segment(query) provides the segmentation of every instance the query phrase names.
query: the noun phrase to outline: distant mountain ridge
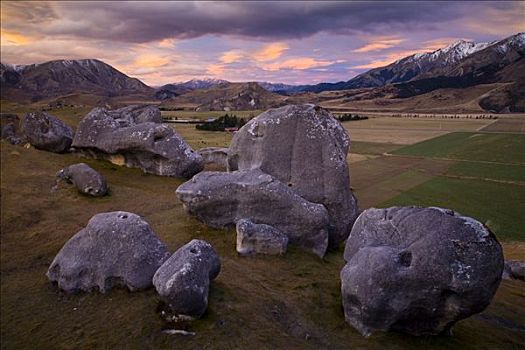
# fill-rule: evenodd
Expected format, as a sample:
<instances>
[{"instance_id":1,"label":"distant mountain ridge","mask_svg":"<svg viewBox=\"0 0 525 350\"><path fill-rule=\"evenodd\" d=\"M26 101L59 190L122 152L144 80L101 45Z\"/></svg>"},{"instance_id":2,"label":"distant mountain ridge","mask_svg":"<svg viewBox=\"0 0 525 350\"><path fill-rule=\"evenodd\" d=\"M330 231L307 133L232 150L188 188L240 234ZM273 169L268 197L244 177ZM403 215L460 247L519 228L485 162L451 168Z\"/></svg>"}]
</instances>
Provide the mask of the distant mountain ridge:
<instances>
[{"instance_id":1,"label":"distant mountain ridge","mask_svg":"<svg viewBox=\"0 0 525 350\"><path fill-rule=\"evenodd\" d=\"M103 62L96 59L83 59L81 60L58 60L46 62L41 64L21 65L13 65L0 63L0 82L2 89L2 97L14 97L36 101L47 98L57 97L73 93L86 93L105 96L115 96L137 94L152 94L154 90L136 78L132 78Z\"/></svg>"},{"instance_id":2,"label":"distant mountain ridge","mask_svg":"<svg viewBox=\"0 0 525 350\"><path fill-rule=\"evenodd\" d=\"M426 78L442 76L460 76L462 71L457 71L456 67L468 68L464 62L470 57L479 54L475 57L491 56L491 60L481 59L475 65L480 68L479 62L488 65L499 65L498 60L504 59L514 55L515 60L521 58L525 49L525 33L519 33L502 40L489 43L475 43L462 40L457 41L446 47L429 53L417 53L396 61L386 66L372 69L345 82L331 83L323 83L305 87L303 91L317 92L376 87L381 87L389 84L402 83ZM475 60L470 60L474 64Z\"/></svg>"}]
</instances>

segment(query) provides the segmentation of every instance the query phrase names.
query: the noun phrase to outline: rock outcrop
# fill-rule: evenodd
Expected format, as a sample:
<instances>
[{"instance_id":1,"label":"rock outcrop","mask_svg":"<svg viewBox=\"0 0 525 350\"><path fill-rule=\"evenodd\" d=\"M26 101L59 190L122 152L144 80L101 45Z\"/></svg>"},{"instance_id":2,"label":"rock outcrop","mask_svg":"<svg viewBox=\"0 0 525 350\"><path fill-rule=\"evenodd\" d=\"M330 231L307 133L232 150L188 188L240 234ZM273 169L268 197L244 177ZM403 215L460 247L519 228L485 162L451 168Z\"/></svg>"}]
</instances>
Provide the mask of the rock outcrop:
<instances>
[{"instance_id":1,"label":"rock outcrop","mask_svg":"<svg viewBox=\"0 0 525 350\"><path fill-rule=\"evenodd\" d=\"M13 145L17 145L21 144L25 142L25 138L21 134L19 128L20 121L19 117L15 114L5 113L0 113L1 137L1 139L4 139Z\"/></svg>"},{"instance_id":2,"label":"rock outcrop","mask_svg":"<svg viewBox=\"0 0 525 350\"><path fill-rule=\"evenodd\" d=\"M160 241L147 222L137 215L132 213L118 211L98 214L90 219L87 226L76 234L64 245L51 264L47 273L49 280L57 283L59 288L67 292L82 291L90 291L97 288L104 294L116 286L123 286L132 291L144 289L151 286L153 276L157 270L170 255L166 245Z\"/></svg>"},{"instance_id":3,"label":"rock outcrop","mask_svg":"<svg viewBox=\"0 0 525 350\"><path fill-rule=\"evenodd\" d=\"M74 164L62 169L56 174L57 178L61 179L67 182L75 185L79 192L96 197L104 196L108 190L107 184L105 178L99 173L85 163L77 163L79 164Z\"/></svg>"},{"instance_id":4,"label":"rock outcrop","mask_svg":"<svg viewBox=\"0 0 525 350\"><path fill-rule=\"evenodd\" d=\"M328 212L322 204L318 204L307 201L290 188L278 180L258 169L230 172L202 172L180 186L176 192L178 197L182 202L187 212L206 224L216 228L220 228L233 226L241 219L249 219L258 223L264 223L274 227L288 236L290 243L298 245L322 257L325 253L328 245L328 234L329 226Z\"/></svg>"},{"instance_id":5,"label":"rock outcrop","mask_svg":"<svg viewBox=\"0 0 525 350\"><path fill-rule=\"evenodd\" d=\"M73 147L82 153L99 158L107 159L117 164L140 168L145 172L160 175L188 178L202 170L204 166L202 157L196 152L169 126L159 123L159 115L157 107L148 107L142 108L132 106L112 111L101 108L95 108L80 122L77 133L73 141Z\"/></svg>"},{"instance_id":6,"label":"rock outcrop","mask_svg":"<svg viewBox=\"0 0 525 350\"><path fill-rule=\"evenodd\" d=\"M21 128L23 133L31 145L38 149L58 153L62 153L69 150L73 139L73 129L57 118L44 112L37 112L33 113L29 113L22 119Z\"/></svg>"},{"instance_id":7,"label":"rock outcrop","mask_svg":"<svg viewBox=\"0 0 525 350\"><path fill-rule=\"evenodd\" d=\"M239 254L244 255L256 254L281 255L286 252L288 243L288 237L280 231L273 227L265 224L256 224L247 219L240 219L236 225L237 236L236 243L236 249Z\"/></svg>"},{"instance_id":8,"label":"rock outcrop","mask_svg":"<svg viewBox=\"0 0 525 350\"><path fill-rule=\"evenodd\" d=\"M525 281L525 261L510 260L506 260L502 277L506 279L513 279Z\"/></svg>"},{"instance_id":9,"label":"rock outcrop","mask_svg":"<svg viewBox=\"0 0 525 350\"><path fill-rule=\"evenodd\" d=\"M349 171L346 159L350 143L347 133L337 120L327 111L314 105L290 105L284 107L268 110L250 121L236 133L232 141L228 155L229 170L243 170L258 169L274 177L288 186L300 196L311 202L322 204L328 209L331 227L329 238L330 247L334 247L346 239L358 214L357 203L350 189Z\"/></svg>"},{"instance_id":10,"label":"rock outcrop","mask_svg":"<svg viewBox=\"0 0 525 350\"><path fill-rule=\"evenodd\" d=\"M375 331L399 331L416 335L446 333L456 322L484 310L490 303L500 283L503 266L502 248L492 233L478 221L458 214L451 210L439 208L394 207L386 209L367 209L357 219L347 241L344 256L347 263L341 272L343 305L346 321L366 337Z\"/></svg>"},{"instance_id":11,"label":"rock outcrop","mask_svg":"<svg viewBox=\"0 0 525 350\"><path fill-rule=\"evenodd\" d=\"M204 241L195 239L180 248L158 269L153 278L153 283L161 298L177 316L196 318L201 317L207 309L209 289L211 281L217 277L221 268L220 260L214 248L208 243Z\"/></svg>"}]
</instances>

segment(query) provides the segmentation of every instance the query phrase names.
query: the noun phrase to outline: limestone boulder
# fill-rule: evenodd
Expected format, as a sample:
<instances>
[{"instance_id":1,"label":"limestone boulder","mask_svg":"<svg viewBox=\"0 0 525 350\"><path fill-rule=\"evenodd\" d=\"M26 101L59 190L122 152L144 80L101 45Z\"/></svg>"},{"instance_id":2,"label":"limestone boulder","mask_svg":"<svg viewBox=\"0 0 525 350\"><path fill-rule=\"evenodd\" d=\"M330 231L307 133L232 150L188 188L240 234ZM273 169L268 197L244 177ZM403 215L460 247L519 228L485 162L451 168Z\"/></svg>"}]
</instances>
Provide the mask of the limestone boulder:
<instances>
[{"instance_id":1,"label":"limestone boulder","mask_svg":"<svg viewBox=\"0 0 525 350\"><path fill-rule=\"evenodd\" d=\"M508 279L513 279L518 280L525 281L525 261L511 260L506 260L505 263L503 274L503 278Z\"/></svg>"},{"instance_id":2,"label":"limestone boulder","mask_svg":"<svg viewBox=\"0 0 525 350\"><path fill-rule=\"evenodd\" d=\"M203 158L196 152L171 128L164 124L158 123L158 118L149 108L139 113L134 110L122 109L111 111L101 108L95 108L80 122L77 133L73 141L73 146L77 151L98 158L107 159L121 165L140 168L145 172L160 175L188 178L202 170L204 166Z\"/></svg>"},{"instance_id":3,"label":"limestone boulder","mask_svg":"<svg viewBox=\"0 0 525 350\"><path fill-rule=\"evenodd\" d=\"M244 255L257 254L280 255L284 254L286 252L288 243L288 238L285 234L273 227L265 224L257 224L248 219L242 219L237 221L236 228L237 235L236 244L236 249L239 254Z\"/></svg>"},{"instance_id":4,"label":"limestone boulder","mask_svg":"<svg viewBox=\"0 0 525 350\"><path fill-rule=\"evenodd\" d=\"M346 239L358 214L357 203L351 191L348 165L346 160L350 144L349 136L339 122L327 111L317 106L309 104L305 105L290 105L266 111L250 121L235 134L231 143L228 155L229 171L259 169L287 185L300 196L308 201L324 205L328 210L330 221L329 243L332 248Z\"/></svg>"},{"instance_id":5,"label":"limestone boulder","mask_svg":"<svg viewBox=\"0 0 525 350\"><path fill-rule=\"evenodd\" d=\"M45 112L37 112L33 113L28 113L23 119L21 125L21 130L31 145L38 149L58 153L62 153L68 151L72 143L74 133L72 128L67 125L59 119Z\"/></svg>"},{"instance_id":6,"label":"limestone boulder","mask_svg":"<svg viewBox=\"0 0 525 350\"><path fill-rule=\"evenodd\" d=\"M366 337L375 331L399 331L415 335L436 334L449 331L456 322L484 310L490 303L500 283L503 266L502 248L493 234L479 222L450 210L439 208L394 207L385 209L367 209L357 219L347 241L344 256L347 263L341 272L343 305L346 321Z\"/></svg>"},{"instance_id":7,"label":"limestone boulder","mask_svg":"<svg viewBox=\"0 0 525 350\"><path fill-rule=\"evenodd\" d=\"M91 196L98 197L106 195L108 190L107 182L103 176L85 163L77 163L79 164L74 164L62 169L56 174L57 178L74 185L80 193L86 194Z\"/></svg>"},{"instance_id":8,"label":"limestone boulder","mask_svg":"<svg viewBox=\"0 0 525 350\"><path fill-rule=\"evenodd\" d=\"M313 203L306 200L282 182L258 169L251 170L228 172L201 172L180 186L176 192L178 197L182 202L187 212L206 224L216 228L233 227L239 220L248 218L254 222L269 225L282 232L288 237L289 243L298 245L322 257L325 253L328 245L328 232L330 225L327 209L321 204Z\"/></svg>"},{"instance_id":9,"label":"limestone boulder","mask_svg":"<svg viewBox=\"0 0 525 350\"><path fill-rule=\"evenodd\" d=\"M153 283L161 298L177 316L183 316L193 318L198 318L202 316L206 310L208 305L208 296L211 281L217 277L220 271L221 267L220 259L215 250L208 242L194 239L179 249L158 269L153 278Z\"/></svg>"},{"instance_id":10,"label":"limestone boulder","mask_svg":"<svg viewBox=\"0 0 525 350\"><path fill-rule=\"evenodd\" d=\"M147 222L139 216L128 212L118 211L97 214L90 219L87 226L74 235L62 248L54 259L49 268L47 274L49 281L57 283L59 288L67 292L100 290L104 294L116 286L126 287L131 291L144 289L151 286L153 276L157 270L170 255L167 246L163 244Z\"/></svg>"}]
</instances>

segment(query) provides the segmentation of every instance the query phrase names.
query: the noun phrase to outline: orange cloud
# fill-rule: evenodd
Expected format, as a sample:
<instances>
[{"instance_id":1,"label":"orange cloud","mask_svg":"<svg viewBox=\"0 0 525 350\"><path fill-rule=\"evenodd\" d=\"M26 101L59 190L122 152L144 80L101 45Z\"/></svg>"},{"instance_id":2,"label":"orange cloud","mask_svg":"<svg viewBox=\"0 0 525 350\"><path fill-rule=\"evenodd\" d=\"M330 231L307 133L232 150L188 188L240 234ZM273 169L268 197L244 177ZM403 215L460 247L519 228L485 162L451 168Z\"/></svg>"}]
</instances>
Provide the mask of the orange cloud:
<instances>
[{"instance_id":1,"label":"orange cloud","mask_svg":"<svg viewBox=\"0 0 525 350\"><path fill-rule=\"evenodd\" d=\"M283 53L283 52L289 48L285 43L278 42L267 45L258 51L253 54L253 58L257 61L262 62L274 60L280 57Z\"/></svg>"},{"instance_id":2,"label":"orange cloud","mask_svg":"<svg viewBox=\"0 0 525 350\"><path fill-rule=\"evenodd\" d=\"M512 8L508 9L494 8L487 8L483 10L484 14L483 19L467 18L461 22L462 24L471 30L479 33L483 33L500 36L506 36L510 33L516 33L525 31L525 22L524 18L525 10L525 2L519 2L519 9Z\"/></svg>"},{"instance_id":3,"label":"orange cloud","mask_svg":"<svg viewBox=\"0 0 525 350\"><path fill-rule=\"evenodd\" d=\"M417 52L409 51L400 51L402 52L397 52L389 54L387 57L377 60L375 60L367 64L356 66L350 67L353 69L369 69L381 67L386 66L400 59L404 58L413 54Z\"/></svg>"},{"instance_id":4,"label":"orange cloud","mask_svg":"<svg viewBox=\"0 0 525 350\"><path fill-rule=\"evenodd\" d=\"M17 32L4 30L5 29L1 29L0 35L1 39L1 44L4 45L25 45L30 43L34 41L35 39Z\"/></svg>"},{"instance_id":5,"label":"orange cloud","mask_svg":"<svg viewBox=\"0 0 525 350\"><path fill-rule=\"evenodd\" d=\"M283 69L304 70L312 68L324 67L332 64L337 63L337 61L317 60L313 58L307 57L298 57L296 58L292 58L279 62L268 64L261 65L260 67L265 70L272 71L277 71Z\"/></svg>"},{"instance_id":6,"label":"orange cloud","mask_svg":"<svg viewBox=\"0 0 525 350\"><path fill-rule=\"evenodd\" d=\"M246 55L241 51L239 50L232 50L230 51L224 52L220 58L221 62L226 64L233 63L238 61Z\"/></svg>"},{"instance_id":7,"label":"orange cloud","mask_svg":"<svg viewBox=\"0 0 525 350\"><path fill-rule=\"evenodd\" d=\"M212 64L207 67L207 73L214 76L219 76L223 74L225 69L224 65L220 64Z\"/></svg>"},{"instance_id":8,"label":"orange cloud","mask_svg":"<svg viewBox=\"0 0 525 350\"><path fill-rule=\"evenodd\" d=\"M386 38L384 39L379 39L369 43L362 47L357 49L353 50L353 52L360 53L368 52L372 51L376 51L394 47L404 41L404 39L394 38Z\"/></svg>"},{"instance_id":9,"label":"orange cloud","mask_svg":"<svg viewBox=\"0 0 525 350\"><path fill-rule=\"evenodd\" d=\"M172 48L175 44L175 40L173 39L162 39L158 44L159 47L164 48Z\"/></svg>"},{"instance_id":10,"label":"orange cloud","mask_svg":"<svg viewBox=\"0 0 525 350\"><path fill-rule=\"evenodd\" d=\"M168 58L152 55L144 55L140 56L135 60L133 65L136 66L148 68L154 68L161 67L166 65L170 62Z\"/></svg>"}]
</instances>

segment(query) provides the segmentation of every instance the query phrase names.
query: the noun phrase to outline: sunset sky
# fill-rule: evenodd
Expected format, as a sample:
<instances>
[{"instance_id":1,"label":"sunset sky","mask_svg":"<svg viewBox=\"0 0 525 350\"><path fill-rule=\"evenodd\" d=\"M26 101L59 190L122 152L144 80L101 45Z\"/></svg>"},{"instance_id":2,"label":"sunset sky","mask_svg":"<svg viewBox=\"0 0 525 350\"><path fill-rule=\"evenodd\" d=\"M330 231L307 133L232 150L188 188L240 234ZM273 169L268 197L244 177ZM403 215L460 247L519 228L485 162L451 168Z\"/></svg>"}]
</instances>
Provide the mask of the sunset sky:
<instances>
[{"instance_id":1,"label":"sunset sky","mask_svg":"<svg viewBox=\"0 0 525 350\"><path fill-rule=\"evenodd\" d=\"M21 64L39 63L56 59L97 58L150 85L156 86L172 82L204 77L221 78L233 81L266 81L299 84L347 80L368 69L384 65L416 52L432 51L459 39L478 41L491 41L525 31L525 2L277 2L25 2L1 1L1 59L2 63Z\"/></svg>"}]
</instances>

